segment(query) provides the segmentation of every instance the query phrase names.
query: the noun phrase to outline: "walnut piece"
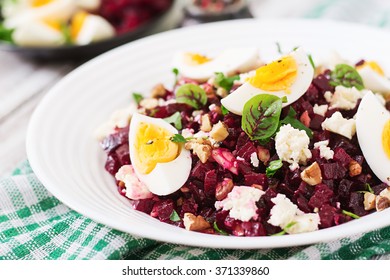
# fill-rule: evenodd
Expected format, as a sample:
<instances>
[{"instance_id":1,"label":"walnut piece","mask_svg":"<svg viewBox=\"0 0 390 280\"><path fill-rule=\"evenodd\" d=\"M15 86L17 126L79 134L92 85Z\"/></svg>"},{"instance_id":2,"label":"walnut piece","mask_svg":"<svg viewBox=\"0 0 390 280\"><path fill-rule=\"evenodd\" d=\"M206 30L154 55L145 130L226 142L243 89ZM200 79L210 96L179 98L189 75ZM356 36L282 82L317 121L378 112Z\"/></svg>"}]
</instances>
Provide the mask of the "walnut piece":
<instances>
[{"instance_id":1,"label":"walnut piece","mask_svg":"<svg viewBox=\"0 0 390 280\"><path fill-rule=\"evenodd\" d=\"M185 213L184 215L183 222L186 230L193 231L200 231L205 230L211 227L211 225L201 216L195 216L194 214L190 213Z\"/></svg>"},{"instance_id":2,"label":"walnut piece","mask_svg":"<svg viewBox=\"0 0 390 280\"><path fill-rule=\"evenodd\" d=\"M270 153L268 149L264 147L260 146L258 146L257 149L257 155L259 160L265 164L267 164L270 158Z\"/></svg>"},{"instance_id":3,"label":"walnut piece","mask_svg":"<svg viewBox=\"0 0 390 280\"><path fill-rule=\"evenodd\" d=\"M322 177L321 170L317 162L314 162L314 163L301 172L300 176L303 181L312 186L319 184L322 182Z\"/></svg>"},{"instance_id":4,"label":"walnut piece","mask_svg":"<svg viewBox=\"0 0 390 280\"><path fill-rule=\"evenodd\" d=\"M376 209L377 211L381 211L385 209L390 207L390 187L388 187L380 192L378 196L376 198Z\"/></svg>"},{"instance_id":5,"label":"walnut piece","mask_svg":"<svg viewBox=\"0 0 390 280\"><path fill-rule=\"evenodd\" d=\"M228 94L227 90L221 87L220 87L218 88L217 89L216 94L221 97L223 98L227 96Z\"/></svg>"},{"instance_id":6,"label":"walnut piece","mask_svg":"<svg viewBox=\"0 0 390 280\"><path fill-rule=\"evenodd\" d=\"M356 176L361 174L362 170L362 167L357 161L353 160L349 163L349 175L352 177Z\"/></svg>"},{"instance_id":7,"label":"walnut piece","mask_svg":"<svg viewBox=\"0 0 390 280\"><path fill-rule=\"evenodd\" d=\"M201 131L208 132L210 132L212 128L212 126L209 115L208 114L204 114L203 116L202 114L201 121L201 128L200 126Z\"/></svg>"},{"instance_id":8,"label":"walnut piece","mask_svg":"<svg viewBox=\"0 0 390 280\"><path fill-rule=\"evenodd\" d=\"M194 154L196 154L201 161L202 163L206 163L209 158L211 155L212 148L209 140L198 138L198 139L187 142L184 146L186 150L192 150Z\"/></svg>"},{"instance_id":9,"label":"walnut piece","mask_svg":"<svg viewBox=\"0 0 390 280\"><path fill-rule=\"evenodd\" d=\"M221 182L217 184L215 194L216 200L220 201L226 198L228 194L229 193L231 192L234 186L232 179L228 178L223 178L225 179Z\"/></svg>"},{"instance_id":10,"label":"walnut piece","mask_svg":"<svg viewBox=\"0 0 390 280\"><path fill-rule=\"evenodd\" d=\"M145 108L146 109L153 109L157 107L159 103L157 99L153 98L145 98L140 101L140 106Z\"/></svg>"},{"instance_id":11,"label":"walnut piece","mask_svg":"<svg viewBox=\"0 0 390 280\"><path fill-rule=\"evenodd\" d=\"M229 133L226 126L223 122L219 121L218 123L213 126L211 131L210 132L210 136L216 141L221 142L227 138L229 134Z\"/></svg>"},{"instance_id":12,"label":"walnut piece","mask_svg":"<svg viewBox=\"0 0 390 280\"><path fill-rule=\"evenodd\" d=\"M372 193L368 192L367 192L365 193L364 194L364 208L366 211L371 210L376 208L376 195Z\"/></svg>"},{"instance_id":13,"label":"walnut piece","mask_svg":"<svg viewBox=\"0 0 390 280\"><path fill-rule=\"evenodd\" d=\"M151 96L154 98L157 98L164 97L166 93L166 90L163 84L159 83L161 84L158 84L153 88L151 92Z\"/></svg>"}]
</instances>

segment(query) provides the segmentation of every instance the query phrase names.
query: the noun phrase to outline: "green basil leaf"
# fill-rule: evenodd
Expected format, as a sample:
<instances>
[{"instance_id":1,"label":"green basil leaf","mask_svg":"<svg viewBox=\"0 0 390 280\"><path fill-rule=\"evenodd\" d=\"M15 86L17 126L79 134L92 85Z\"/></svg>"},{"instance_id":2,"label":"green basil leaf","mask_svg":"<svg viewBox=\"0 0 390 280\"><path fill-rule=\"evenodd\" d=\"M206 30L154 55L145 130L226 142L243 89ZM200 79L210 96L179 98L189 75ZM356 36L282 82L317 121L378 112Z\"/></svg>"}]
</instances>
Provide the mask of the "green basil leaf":
<instances>
[{"instance_id":1,"label":"green basil leaf","mask_svg":"<svg viewBox=\"0 0 390 280\"><path fill-rule=\"evenodd\" d=\"M280 160L277 160L271 161L269 165L266 169L266 176L268 177L272 177L283 165L282 160L278 159Z\"/></svg>"},{"instance_id":2,"label":"green basil leaf","mask_svg":"<svg viewBox=\"0 0 390 280\"><path fill-rule=\"evenodd\" d=\"M177 222L181 220L179 215L178 214L175 210L173 210L170 216L170 220L174 222Z\"/></svg>"},{"instance_id":3,"label":"green basil leaf","mask_svg":"<svg viewBox=\"0 0 390 280\"><path fill-rule=\"evenodd\" d=\"M279 121L282 108L282 99L276 96L268 94L261 94L253 97L245 103L243 111L242 120L242 128L252 140L260 140L265 139L271 137L275 133L278 128Z\"/></svg>"},{"instance_id":4,"label":"green basil leaf","mask_svg":"<svg viewBox=\"0 0 390 280\"><path fill-rule=\"evenodd\" d=\"M214 228L216 232L217 232L222 235L229 235L226 231L219 229L219 228L216 222L214 222L213 225Z\"/></svg>"},{"instance_id":5,"label":"green basil leaf","mask_svg":"<svg viewBox=\"0 0 390 280\"><path fill-rule=\"evenodd\" d=\"M354 219L358 219L361 217L351 212L344 210L342 210L342 213L345 215L352 217Z\"/></svg>"},{"instance_id":6,"label":"green basil leaf","mask_svg":"<svg viewBox=\"0 0 390 280\"><path fill-rule=\"evenodd\" d=\"M142 94L138 93L134 93L132 94L134 101L135 101L138 106L140 103L144 98Z\"/></svg>"},{"instance_id":7,"label":"green basil leaf","mask_svg":"<svg viewBox=\"0 0 390 280\"><path fill-rule=\"evenodd\" d=\"M207 101L207 96L205 92L200 86L193 84L186 84L177 89L176 98L177 103L183 103L188 105L196 109L199 109L205 105L206 105Z\"/></svg>"},{"instance_id":8,"label":"green basil leaf","mask_svg":"<svg viewBox=\"0 0 390 280\"><path fill-rule=\"evenodd\" d=\"M5 27L0 23L0 41L3 41L9 43L14 43L12 36L12 35L14 31L13 29L9 29Z\"/></svg>"},{"instance_id":9,"label":"green basil leaf","mask_svg":"<svg viewBox=\"0 0 390 280\"><path fill-rule=\"evenodd\" d=\"M283 124L289 124L293 127L300 130L304 130L307 134L310 139L312 139L313 135L313 132L307 127L297 119L295 118L296 116L296 111L292 108L294 107L290 107L288 115L282 120L280 122L280 126Z\"/></svg>"},{"instance_id":10,"label":"green basil leaf","mask_svg":"<svg viewBox=\"0 0 390 280\"><path fill-rule=\"evenodd\" d=\"M167 122L174 125L176 129L181 130L182 128L182 120L180 112L177 112L175 113L169 117L163 119Z\"/></svg>"},{"instance_id":11,"label":"green basil leaf","mask_svg":"<svg viewBox=\"0 0 390 280\"><path fill-rule=\"evenodd\" d=\"M354 67L351 66L346 64L339 64L337 65L336 65L334 70L331 72L330 77L330 83L332 86L336 86L341 85L345 87L351 88L354 87L359 90L360 90L364 89L364 85L363 81L361 77Z\"/></svg>"},{"instance_id":12,"label":"green basil leaf","mask_svg":"<svg viewBox=\"0 0 390 280\"><path fill-rule=\"evenodd\" d=\"M187 139L183 136L180 134L174 134L170 139L172 142L177 143L186 143L187 141Z\"/></svg>"},{"instance_id":13,"label":"green basil leaf","mask_svg":"<svg viewBox=\"0 0 390 280\"><path fill-rule=\"evenodd\" d=\"M239 80L241 78L237 75L238 76L227 77L222 73L221 72L217 72L215 78L215 82L217 86L224 88L227 92L231 92L230 91L233 86L235 80Z\"/></svg>"},{"instance_id":14,"label":"green basil leaf","mask_svg":"<svg viewBox=\"0 0 390 280\"><path fill-rule=\"evenodd\" d=\"M229 112L229 110L225 107L222 105L221 106L221 111L224 116L228 114Z\"/></svg>"}]
</instances>

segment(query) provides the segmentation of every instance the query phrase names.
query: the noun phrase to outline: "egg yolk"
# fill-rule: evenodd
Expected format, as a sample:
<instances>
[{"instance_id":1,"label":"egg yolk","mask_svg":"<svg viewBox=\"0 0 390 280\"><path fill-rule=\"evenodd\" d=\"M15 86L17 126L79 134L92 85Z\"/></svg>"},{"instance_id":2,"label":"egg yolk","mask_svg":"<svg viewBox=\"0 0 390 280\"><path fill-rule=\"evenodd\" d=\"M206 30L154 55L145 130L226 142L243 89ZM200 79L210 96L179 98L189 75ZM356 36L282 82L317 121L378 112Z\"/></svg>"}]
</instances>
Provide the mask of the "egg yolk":
<instances>
[{"instance_id":1,"label":"egg yolk","mask_svg":"<svg viewBox=\"0 0 390 280\"><path fill-rule=\"evenodd\" d=\"M72 39L76 39L81 30L82 26L83 26L86 19L88 15L88 13L81 11L80 11L73 16L71 24L71 35Z\"/></svg>"},{"instance_id":2,"label":"egg yolk","mask_svg":"<svg viewBox=\"0 0 390 280\"><path fill-rule=\"evenodd\" d=\"M134 163L142 174L148 174L156 167L157 163L164 163L169 162L173 160L178 156L179 152L179 145L173 142L169 139L173 134L165 129L155 125L148 123L141 122L138 127L137 135L134 144L136 159Z\"/></svg>"},{"instance_id":3,"label":"egg yolk","mask_svg":"<svg viewBox=\"0 0 390 280\"><path fill-rule=\"evenodd\" d=\"M261 67L256 70L256 73L253 77L249 78L248 82L255 87L263 90L274 91L285 91L286 93L290 93L290 88L294 82L295 82L298 70L297 69L297 64L294 58L290 56L286 56L281 59Z\"/></svg>"},{"instance_id":4,"label":"egg yolk","mask_svg":"<svg viewBox=\"0 0 390 280\"><path fill-rule=\"evenodd\" d=\"M186 53L185 56L185 63L188 65L194 66L203 64L213 60L205 56L195 53Z\"/></svg>"},{"instance_id":5,"label":"egg yolk","mask_svg":"<svg viewBox=\"0 0 390 280\"><path fill-rule=\"evenodd\" d=\"M32 0L31 5L31 6L35 8L43 6L48 4L54 1L52 0Z\"/></svg>"},{"instance_id":6,"label":"egg yolk","mask_svg":"<svg viewBox=\"0 0 390 280\"><path fill-rule=\"evenodd\" d=\"M59 21L49 20L47 19L43 21L45 24L53 29L58 30L56 31L61 31L61 23Z\"/></svg>"},{"instance_id":7,"label":"egg yolk","mask_svg":"<svg viewBox=\"0 0 390 280\"><path fill-rule=\"evenodd\" d=\"M390 120L388 120L384 127L382 134L382 145L385 152L388 158L390 159Z\"/></svg>"},{"instance_id":8,"label":"egg yolk","mask_svg":"<svg viewBox=\"0 0 390 280\"><path fill-rule=\"evenodd\" d=\"M357 69L360 69L365 67L369 67L374 71L379 74L379 75L384 76L384 72L382 68L374 61L367 61L365 62L361 65L357 66Z\"/></svg>"}]
</instances>

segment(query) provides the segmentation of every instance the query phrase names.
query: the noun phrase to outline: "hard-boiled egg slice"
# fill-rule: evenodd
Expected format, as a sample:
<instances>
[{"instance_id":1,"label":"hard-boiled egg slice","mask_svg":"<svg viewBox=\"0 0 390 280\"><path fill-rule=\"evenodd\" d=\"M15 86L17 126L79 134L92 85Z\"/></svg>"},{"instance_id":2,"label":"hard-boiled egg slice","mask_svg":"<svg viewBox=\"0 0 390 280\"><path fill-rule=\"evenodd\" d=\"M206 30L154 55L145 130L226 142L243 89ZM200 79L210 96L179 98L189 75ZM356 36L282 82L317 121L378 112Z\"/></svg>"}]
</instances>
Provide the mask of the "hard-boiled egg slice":
<instances>
[{"instance_id":1,"label":"hard-boiled egg slice","mask_svg":"<svg viewBox=\"0 0 390 280\"><path fill-rule=\"evenodd\" d=\"M362 77L365 88L366 88L375 92L387 94L390 94L390 81L385 75L383 70L376 62L372 61L368 61L361 65L356 67L361 77Z\"/></svg>"},{"instance_id":2,"label":"hard-boiled egg slice","mask_svg":"<svg viewBox=\"0 0 390 280\"><path fill-rule=\"evenodd\" d=\"M115 35L115 31L112 25L105 19L100 16L94 15L82 11L75 14L72 19L71 28L71 36L74 43L78 45L84 45L88 44L113 37Z\"/></svg>"},{"instance_id":3,"label":"hard-boiled egg slice","mask_svg":"<svg viewBox=\"0 0 390 280\"><path fill-rule=\"evenodd\" d=\"M382 104L378 100L373 93L369 92L363 97L356 115L356 125L358 141L364 156L368 164L376 176L382 181L390 185L390 114Z\"/></svg>"},{"instance_id":4,"label":"hard-boiled egg slice","mask_svg":"<svg viewBox=\"0 0 390 280\"><path fill-rule=\"evenodd\" d=\"M4 20L4 25L8 28L16 28L20 26L28 24L32 22L41 21L45 20L50 21L65 22L70 19L70 18L77 8L74 0L31 0L24 5L18 12L9 17Z\"/></svg>"},{"instance_id":5,"label":"hard-boiled egg slice","mask_svg":"<svg viewBox=\"0 0 390 280\"><path fill-rule=\"evenodd\" d=\"M247 72L256 68L260 65L258 50L257 48L235 48L233 49L229 49L222 52L214 58L210 58L206 56L196 53L185 52L179 53L175 56L173 64L179 70L180 74L187 78L202 82L206 81L210 78L214 76L216 72L221 72L228 76L238 73Z\"/></svg>"},{"instance_id":6,"label":"hard-boiled egg slice","mask_svg":"<svg viewBox=\"0 0 390 280\"><path fill-rule=\"evenodd\" d=\"M176 129L168 123L162 119L152 118L137 113L133 115L130 126L129 137L130 158L135 171L140 181L144 183L153 194L160 195L167 195L176 191L184 185L188 178L190 173L192 160L190 152L184 149L181 144L175 143L170 140L173 135L179 133Z\"/></svg>"},{"instance_id":7,"label":"hard-boiled egg slice","mask_svg":"<svg viewBox=\"0 0 390 280\"><path fill-rule=\"evenodd\" d=\"M79 0L77 1L76 2L77 6L82 9L90 11L94 11L98 9L100 7L102 0Z\"/></svg>"},{"instance_id":8,"label":"hard-boiled egg slice","mask_svg":"<svg viewBox=\"0 0 390 280\"><path fill-rule=\"evenodd\" d=\"M304 94L312 82L314 71L307 55L301 47L290 53L290 54L257 69L255 74L251 77L241 86L229 95L221 100L222 105L235 114L242 115L242 111L245 103L255 95L266 93L275 95L279 97L287 96L288 102L283 104L284 107L294 102Z\"/></svg>"},{"instance_id":9,"label":"hard-boiled egg slice","mask_svg":"<svg viewBox=\"0 0 390 280\"><path fill-rule=\"evenodd\" d=\"M58 46L64 44L65 39L61 31L59 23L53 22L52 23L40 21L32 21L28 24L24 24L16 28L12 36L15 43L20 46L27 46L31 47L42 46Z\"/></svg>"}]
</instances>

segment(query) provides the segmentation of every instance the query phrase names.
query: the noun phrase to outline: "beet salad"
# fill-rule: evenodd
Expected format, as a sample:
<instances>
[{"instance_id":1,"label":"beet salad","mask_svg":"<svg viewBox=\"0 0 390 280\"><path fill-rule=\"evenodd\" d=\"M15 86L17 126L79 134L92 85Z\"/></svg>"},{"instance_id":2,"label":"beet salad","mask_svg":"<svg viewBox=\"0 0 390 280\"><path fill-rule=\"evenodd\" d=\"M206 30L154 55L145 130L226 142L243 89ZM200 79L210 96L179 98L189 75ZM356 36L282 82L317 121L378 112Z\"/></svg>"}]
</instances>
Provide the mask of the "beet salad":
<instances>
[{"instance_id":1,"label":"beet salad","mask_svg":"<svg viewBox=\"0 0 390 280\"><path fill-rule=\"evenodd\" d=\"M305 233L339 225L377 211L382 211L390 206L390 101L387 101L390 91L390 83L380 65L374 61L363 60L352 62L335 55L322 63L316 62L301 46L273 61L263 61L257 48L244 48L226 49L214 57L188 52L179 53L175 56L173 74L176 80L172 88L159 83L146 96L135 92L128 106L115 112L96 132L103 149L107 154L106 170L115 177L119 193L129 199L129 206L163 222L192 231L211 234L243 236L264 236Z\"/></svg>"}]
</instances>

